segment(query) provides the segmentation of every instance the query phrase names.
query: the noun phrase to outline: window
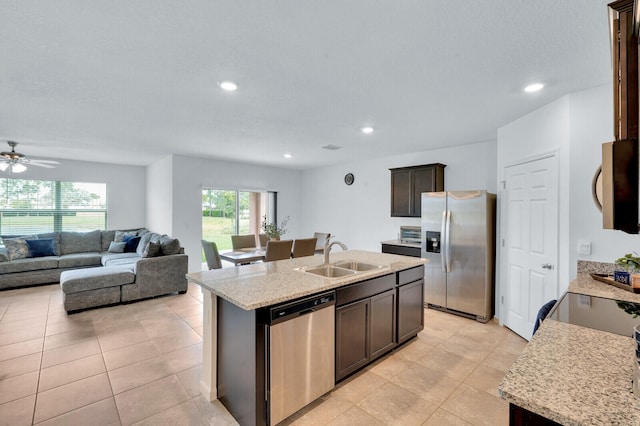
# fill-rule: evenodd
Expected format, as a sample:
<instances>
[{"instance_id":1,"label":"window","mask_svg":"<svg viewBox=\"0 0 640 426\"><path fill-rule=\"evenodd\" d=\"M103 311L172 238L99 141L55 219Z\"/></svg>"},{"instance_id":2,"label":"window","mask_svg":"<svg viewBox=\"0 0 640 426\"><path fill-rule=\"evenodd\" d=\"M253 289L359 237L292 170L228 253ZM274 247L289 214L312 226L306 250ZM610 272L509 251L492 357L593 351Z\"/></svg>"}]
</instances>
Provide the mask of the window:
<instances>
[{"instance_id":1,"label":"window","mask_svg":"<svg viewBox=\"0 0 640 426\"><path fill-rule=\"evenodd\" d=\"M0 179L0 235L22 235L62 231L79 231L102 230L106 229L107 211L106 184L13 179Z\"/></svg>"},{"instance_id":2,"label":"window","mask_svg":"<svg viewBox=\"0 0 640 426\"><path fill-rule=\"evenodd\" d=\"M203 228L202 235L204 240L216 242L218 250L231 250L231 235L246 234L261 234L261 224L265 215L269 222L275 221L276 211L276 192L256 192L203 188L202 193Z\"/></svg>"}]
</instances>

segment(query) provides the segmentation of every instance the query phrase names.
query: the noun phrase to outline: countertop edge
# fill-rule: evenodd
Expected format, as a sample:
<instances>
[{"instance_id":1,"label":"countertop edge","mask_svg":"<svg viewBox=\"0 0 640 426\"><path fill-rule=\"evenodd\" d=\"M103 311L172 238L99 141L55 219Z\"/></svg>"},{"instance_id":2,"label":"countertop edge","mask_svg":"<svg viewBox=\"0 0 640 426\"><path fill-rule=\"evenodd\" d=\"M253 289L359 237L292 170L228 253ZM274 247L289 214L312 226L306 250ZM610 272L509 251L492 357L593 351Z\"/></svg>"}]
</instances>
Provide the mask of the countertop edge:
<instances>
[{"instance_id":1,"label":"countertop edge","mask_svg":"<svg viewBox=\"0 0 640 426\"><path fill-rule=\"evenodd\" d=\"M332 261L356 258L356 260L382 264L379 259L387 259L385 267L338 278L329 278L312 275L296 270L302 267L315 266L321 258L317 256L262 263L230 268L208 271L188 273L186 276L189 281L247 311L254 310L330 290L423 265L429 261L423 258L355 250L332 253ZM254 293L256 302L246 300ZM291 285L291 280L301 284Z\"/></svg>"}]
</instances>

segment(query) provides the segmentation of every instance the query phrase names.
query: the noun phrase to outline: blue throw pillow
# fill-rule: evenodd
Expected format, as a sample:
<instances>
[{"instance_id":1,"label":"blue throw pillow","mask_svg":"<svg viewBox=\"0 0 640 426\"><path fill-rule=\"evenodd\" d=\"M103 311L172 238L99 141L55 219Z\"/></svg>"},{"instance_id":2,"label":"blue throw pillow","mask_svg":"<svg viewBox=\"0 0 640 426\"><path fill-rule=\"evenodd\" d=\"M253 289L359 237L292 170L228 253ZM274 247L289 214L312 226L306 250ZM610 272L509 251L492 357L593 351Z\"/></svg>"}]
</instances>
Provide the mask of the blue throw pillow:
<instances>
[{"instance_id":1,"label":"blue throw pillow","mask_svg":"<svg viewBox=\"0 0 640 426\"><path fill-rule=\"evenodd\" d=\"M124 252L136 252L137 247L140 241L141 237L137 236L130 235L126 235L122 238L122 242L125 242L126 244Z\"/></svg>"},{"instance_id":2,"label":"blue throw pillow","mask_svg":"<svg viewBox=\"0 0 640 426\"><path fill-rule=\"evenodd\" d=\"M27 239L26 242L28 244L30 255L30 257L37 257L54 256L55 254L53 244L53 238L47 239L37 239L31 240Z\"/></svg>"}]
</instances>

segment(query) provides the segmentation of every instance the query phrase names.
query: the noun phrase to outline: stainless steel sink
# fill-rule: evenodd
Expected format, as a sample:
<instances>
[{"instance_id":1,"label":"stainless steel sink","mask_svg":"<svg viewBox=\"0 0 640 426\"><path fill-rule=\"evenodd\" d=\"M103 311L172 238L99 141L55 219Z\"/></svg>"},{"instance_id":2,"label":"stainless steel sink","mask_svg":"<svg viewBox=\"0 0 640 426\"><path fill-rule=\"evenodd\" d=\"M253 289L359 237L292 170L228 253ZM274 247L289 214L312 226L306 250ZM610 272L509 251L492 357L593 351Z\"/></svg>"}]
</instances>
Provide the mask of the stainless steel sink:
<instances>
[{"instance_id":1,"label":"stainless steel sink","mask_svg":"<svg viewBox=\"0 0 640 426\"><path fill-rule=\"evenodd\" d=\"M378 265L361 262L354 260L347 260L334 263L333 266L360 272L361 271L366 271L383 268L383 265Z\"/></svg>"},{"instance_id":2,"label":"stainless steel sink","mask_svg":"<svg viewBox=\"0 0 640 426\"><path fill-rule=\"evenodd\" d=\"M354 270L341 268L330 265L326 265L308 269L304 269L304 272L310 273L321 276L328 277L341 277L351 275L357 272Z\"/></svg>"}]
</instances>

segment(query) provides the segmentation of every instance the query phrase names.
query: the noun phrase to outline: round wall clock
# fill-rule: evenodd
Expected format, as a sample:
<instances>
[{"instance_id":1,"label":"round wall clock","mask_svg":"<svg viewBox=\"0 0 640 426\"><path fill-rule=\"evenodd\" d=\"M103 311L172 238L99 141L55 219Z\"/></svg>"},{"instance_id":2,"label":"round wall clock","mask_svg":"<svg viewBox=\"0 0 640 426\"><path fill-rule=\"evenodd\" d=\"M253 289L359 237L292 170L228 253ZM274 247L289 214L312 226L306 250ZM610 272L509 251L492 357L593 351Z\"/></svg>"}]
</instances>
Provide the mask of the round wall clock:
<instances>
[{"instance_id":1,"label":"round wall clock","mask_svg":"<svg viewBox=\"0 0 640 426\"><path fill-rule=\"evenodd\" d=\"M348 185L352 185L354 181L354 175L351 173L347 173L344 178L344 182Z\"/></svg>"}]
</instances>

